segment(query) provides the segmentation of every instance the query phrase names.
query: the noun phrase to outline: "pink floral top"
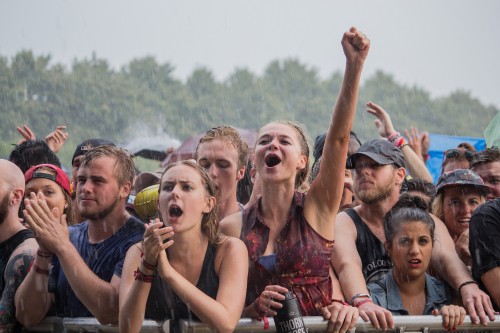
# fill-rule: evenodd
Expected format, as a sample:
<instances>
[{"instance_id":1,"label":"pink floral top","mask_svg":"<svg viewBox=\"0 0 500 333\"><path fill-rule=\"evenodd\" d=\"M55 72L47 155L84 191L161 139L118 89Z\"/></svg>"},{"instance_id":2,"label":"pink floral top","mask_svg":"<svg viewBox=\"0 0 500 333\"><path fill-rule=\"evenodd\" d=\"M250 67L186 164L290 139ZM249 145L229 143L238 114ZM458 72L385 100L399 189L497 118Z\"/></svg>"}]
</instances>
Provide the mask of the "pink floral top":
<instances>
[{"instance_id":1,"label":"pink floral top","mask_svg":"<svg viewBox=\"0 0 500 333\"><path fill-rule=\"evenodd\" d=\"M276 256L276 262L275 273L269 272L264 266L259 263L259 259L266 249L269 237L269 229L260 215L260 207L262 198L253 206L244 211L242 232L240 238L245 242L249 255L249 271L247 293L247 306L257 298L267 285L276 284L291 289L298 299L304 316L319 316L321 308L331 303L332 291L332 282L329 273L330 258L334 242L324 238L315 231L303 217L303 206L305 197L303 193L295 192L288 216L286 224L280 233L275 244Z\"/></svg>"}]
</instances>

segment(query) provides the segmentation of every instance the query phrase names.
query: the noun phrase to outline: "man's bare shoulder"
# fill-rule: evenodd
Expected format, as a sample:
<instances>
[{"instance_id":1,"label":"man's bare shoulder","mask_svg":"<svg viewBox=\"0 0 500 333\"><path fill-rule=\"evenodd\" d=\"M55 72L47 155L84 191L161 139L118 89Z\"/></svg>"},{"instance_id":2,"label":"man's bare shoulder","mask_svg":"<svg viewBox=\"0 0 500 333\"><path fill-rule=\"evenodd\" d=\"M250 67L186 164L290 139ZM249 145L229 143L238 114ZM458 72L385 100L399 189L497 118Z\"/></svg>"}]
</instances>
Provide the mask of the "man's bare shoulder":
<instances>
[{"instance_id":1,"label":"man's bare shoulder","mask_svg":"<svg viewBox=\"0 0 500 333\"><path fill-rule=\"evenodd\" d=\"M240 212L236 212L226 217L219 222L219 228L222 233L226 235L238 238L240 237L243 220L242 219L242 213Z\"/></svg>"}]
</instances>

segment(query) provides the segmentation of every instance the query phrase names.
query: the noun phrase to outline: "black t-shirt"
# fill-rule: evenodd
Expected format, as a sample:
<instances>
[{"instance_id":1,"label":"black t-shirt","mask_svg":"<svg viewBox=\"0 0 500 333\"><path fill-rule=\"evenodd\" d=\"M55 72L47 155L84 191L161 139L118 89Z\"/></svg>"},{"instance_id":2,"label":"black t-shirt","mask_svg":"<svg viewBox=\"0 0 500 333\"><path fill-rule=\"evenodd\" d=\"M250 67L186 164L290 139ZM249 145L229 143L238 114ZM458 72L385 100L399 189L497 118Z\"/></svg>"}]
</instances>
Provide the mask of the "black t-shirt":
<instances>
[{"instance_id":1,"label":"black t-shirt","mask_svg":"<svg viewBox=\"0 0 500 333\"><path fill-rule=\"evenodd\" d=\"M470 232L469 237L469 246L472 259L472 272L474 279L482 285L481 280L481 276L488 271L499 266L500 266L500 198L487 202L476 209L473 214L470 221L469 228Z\"/></svg>"}]
</instances>

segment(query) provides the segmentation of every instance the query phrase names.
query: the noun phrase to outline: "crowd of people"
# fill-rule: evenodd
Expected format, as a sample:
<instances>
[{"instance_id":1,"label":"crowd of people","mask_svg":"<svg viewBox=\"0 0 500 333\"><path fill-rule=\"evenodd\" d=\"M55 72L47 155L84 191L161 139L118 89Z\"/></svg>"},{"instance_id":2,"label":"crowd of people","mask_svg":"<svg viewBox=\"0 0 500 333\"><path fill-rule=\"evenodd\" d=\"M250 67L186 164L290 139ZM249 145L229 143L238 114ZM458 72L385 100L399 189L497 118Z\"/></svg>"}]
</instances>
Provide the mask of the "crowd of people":
<instances>
[{"instance_id":1,"label":"crowd of people","mask_svg":"<svg viewBox=\"0 0 500 333\"><path fill-rule=\"evenodd\" d=\"M362 143L352 130L362 70L370 48L370 40L354 27L343 34L341 43L346 59L345 74L327 130L316 138L312 153L303 126L292 121L277 121L262 126L252 150L233 127L224 125L208 130L198 143L194 159L171 163L162 171L137 174L131 154L106 139L86 139L75 148L70 176L63 171L57 154L68 136L65 126L59 126L43 140L37 140L28 126L17 128L24 139L15 146L8 159L0 160L0 331L16 331L39 324L46 316L73 317L94 317L102 324L118 324L121 332L139 332L144 319L199 320L218 332L233 332L241 316L264 320L277 314L288 291L296 295L303 316L323 316L328 332L345 332L355 326L359 316L379 330L394 329L394 315L441 315L444 328L455 331L468 314L474 324L485 325L494 320L500 304L500 150L494 147L478 152L466 142L445 152L441 175L435 185L426 167L430 137L414 128L401 134L395 130L389 114L379 105L368 101L366 110L374 119L381 138Z\"/></svg>"}]
</instances>

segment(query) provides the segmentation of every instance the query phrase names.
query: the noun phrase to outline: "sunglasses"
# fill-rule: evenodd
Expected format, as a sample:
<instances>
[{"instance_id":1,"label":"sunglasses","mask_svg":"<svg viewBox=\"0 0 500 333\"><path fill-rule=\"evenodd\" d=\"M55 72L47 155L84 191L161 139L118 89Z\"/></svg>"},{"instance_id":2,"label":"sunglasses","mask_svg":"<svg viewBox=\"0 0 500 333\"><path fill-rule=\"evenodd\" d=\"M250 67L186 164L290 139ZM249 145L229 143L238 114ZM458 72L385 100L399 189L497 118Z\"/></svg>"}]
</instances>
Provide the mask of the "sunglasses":
<instances>
[{"instance_id":1,"label":"sunglasses","mask_svg":"<svg viewBox=\"0 0 500 333\"><path fill-rule=\"evenodd\" d=\"M444 158L446 159L453 158L451 159L462 157L466 159L467 161L471 162L477 154L477 153L468 150L458 149L449 149L444 152Z\"/></svg>"}]
</instances>

